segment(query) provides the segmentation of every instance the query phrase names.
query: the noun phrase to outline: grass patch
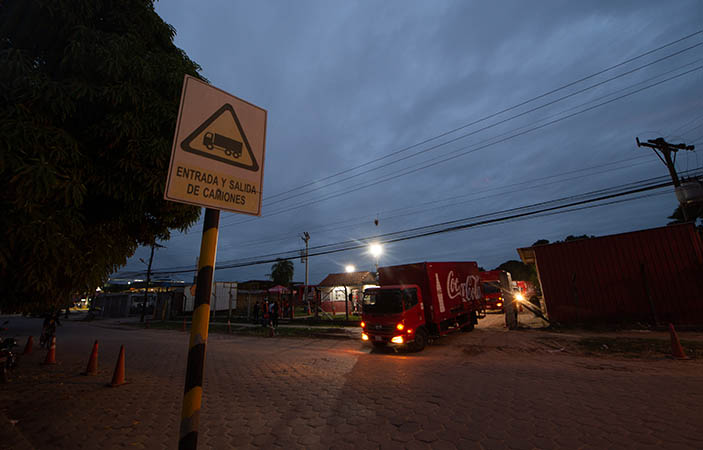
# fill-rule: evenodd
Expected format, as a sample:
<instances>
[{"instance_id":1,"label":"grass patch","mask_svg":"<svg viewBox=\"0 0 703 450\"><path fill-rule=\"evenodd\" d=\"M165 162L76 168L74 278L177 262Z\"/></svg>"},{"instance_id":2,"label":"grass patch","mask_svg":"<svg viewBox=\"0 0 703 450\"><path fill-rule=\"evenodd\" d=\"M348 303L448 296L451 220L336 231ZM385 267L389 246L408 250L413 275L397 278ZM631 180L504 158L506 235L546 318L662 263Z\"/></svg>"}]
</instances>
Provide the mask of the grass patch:
<instances>
[{"instance_id":1,"label":"grass patch","mask_svg":"<svg viewBox=\"0 0 703 450\"><path fill-rule=\"evenodd\" d=\"M333 327L280 327L275 330L275 335L281 337L312 337L335 338L342 338L346 339L347 335L338 328ZM231 334L250 336L269 337L270 333L270 329L259 326L253 327L242 327L232 323L231 330ZM184 324L175 322L159 322L149 322L149 328L153 329L176 330L181 331ZM228 334L228 328L226 324L211 322L209 326L209 333ZM129 323L128 325L138 328L146 328L145 323ZM190 333L190 322L185 329Z\"/></svg>"},{"instance_id":2,"label":"grass patch","mask_svg":"<svg viewBox=\"0 0 703 450\"><path fill-rule=\"evenodd\" d=\"M671 344L669 340L641 338L630 338L588 337L576 341L577 346L582 350L588 353L604 355L616 355L628 357L659 357L671 354ZM703 343L692 341L683 340L681 343L687 356L694 358L699 358L703 357Z\"/></svg>"}]
</instances>

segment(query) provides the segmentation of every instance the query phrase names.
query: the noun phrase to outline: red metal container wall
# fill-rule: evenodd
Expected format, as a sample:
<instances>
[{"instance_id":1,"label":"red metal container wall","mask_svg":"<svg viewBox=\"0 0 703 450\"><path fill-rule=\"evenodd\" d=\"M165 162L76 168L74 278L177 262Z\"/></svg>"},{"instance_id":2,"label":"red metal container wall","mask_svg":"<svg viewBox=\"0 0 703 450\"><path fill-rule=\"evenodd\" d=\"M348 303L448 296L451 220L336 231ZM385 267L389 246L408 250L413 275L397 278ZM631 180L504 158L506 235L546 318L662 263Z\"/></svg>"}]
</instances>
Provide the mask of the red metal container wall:
<instances>
[{"instance_id":1,"label":"red metal container wall","mask_svg":"<svg viewBox=\"0 0 703 450\"><path fill-rule=\"evenodd\" d=\"M551 319L561 323L594 322L638 322L653 323L656 318L659 322L689 325L703 325L703 246L700 238L692 224L683 224L628 233L534 247L535 254L548 313Z\"/></svg>"}]
</instances>

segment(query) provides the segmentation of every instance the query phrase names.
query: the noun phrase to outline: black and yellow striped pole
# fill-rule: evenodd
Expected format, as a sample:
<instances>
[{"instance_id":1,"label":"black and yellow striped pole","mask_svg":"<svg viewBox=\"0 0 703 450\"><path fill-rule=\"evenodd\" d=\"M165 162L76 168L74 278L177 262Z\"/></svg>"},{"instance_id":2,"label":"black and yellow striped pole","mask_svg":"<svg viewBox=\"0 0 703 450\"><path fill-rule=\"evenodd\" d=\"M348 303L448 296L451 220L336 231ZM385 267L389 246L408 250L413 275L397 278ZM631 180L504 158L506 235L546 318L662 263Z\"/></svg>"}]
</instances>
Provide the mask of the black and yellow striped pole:
<instances>
[{"instance_id":1,"label":"black and yellow striped pole","mask_svg":"<svg viewBox=\"0 0 703 450\"><path fill-rule=\"evenodd\" d=\"M206 207L197 276L195 300L189 345L186 376L181 418L179 441L179 449L196 449L202 396L202 386L209 322L211 293L217 246L219 218L220 212Z\"/></svg>"}]
</instances>

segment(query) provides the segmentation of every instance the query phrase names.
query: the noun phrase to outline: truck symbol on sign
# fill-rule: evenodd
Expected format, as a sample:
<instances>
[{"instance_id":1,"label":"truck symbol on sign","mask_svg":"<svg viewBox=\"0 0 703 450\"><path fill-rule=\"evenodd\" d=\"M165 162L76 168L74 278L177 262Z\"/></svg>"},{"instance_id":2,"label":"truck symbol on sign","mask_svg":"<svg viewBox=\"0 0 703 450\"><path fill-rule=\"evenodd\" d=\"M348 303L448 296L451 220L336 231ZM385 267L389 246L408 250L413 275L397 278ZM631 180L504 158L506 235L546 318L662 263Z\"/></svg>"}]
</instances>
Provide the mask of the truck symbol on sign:
<instances>
[{"instance_id":1,"label":"truck symbol on sign","mask_svg":"<svg viewBox=\"0 0 703 450\"><path fill-rule=\"evenodd\" d=\"M212 150L216 147L224 151L227 156L234 156L234 158L239 158L242 153L242 143L216 133L206 132L203 138L203 143L207 148L208 150Z\"/></svg>"}]
</instances>

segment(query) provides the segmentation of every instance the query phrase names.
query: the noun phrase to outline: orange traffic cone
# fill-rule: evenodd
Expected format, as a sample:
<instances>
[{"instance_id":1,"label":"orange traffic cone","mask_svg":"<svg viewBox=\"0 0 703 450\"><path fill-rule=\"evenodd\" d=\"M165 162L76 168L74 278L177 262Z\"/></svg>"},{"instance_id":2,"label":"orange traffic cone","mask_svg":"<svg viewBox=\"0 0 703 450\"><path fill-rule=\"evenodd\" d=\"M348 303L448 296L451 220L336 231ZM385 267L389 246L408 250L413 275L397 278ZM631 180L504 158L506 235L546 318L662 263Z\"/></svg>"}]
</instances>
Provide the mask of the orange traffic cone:
<instances>
[{"instance_id":1,"label":"orange traffic cone","mask_svg":"<svg viewBox=\"0 0 703 450\"><path fill-rule=\"evenodd\" d=\"M33 336L29 336L26 343L24 350L22 354L25 355L31 354L32 353L33 345Z\"/></svg>"},{"instance_id":2,"label":"orange traffic cone","mask_svg":"<svg viewBox=\"0 0 703 450\"><path fill-rule=\"evenodd\" d=\"M57 337L53 336L51 342L50 347L44 362L42 363L45 365L49 365L56 364L55 354L56 350L56 338Z\"/></svg>"},{"instance_id":3,"label":"orange traffic cone","mask_svg":"<svg viewBox=\"0 0 703 450\"><path fill-rule=\"evenodd\" d=\"M229 319L228 320L227 326L228 330L228 332L230 335L232 331L231 328L231 323Z\"/></svg>"},{"instance_id":4,"label":"orange traffic cone","mask_svg":"<svg viewBox=\"0 0 703 450\"><path fill-rule=\"evenodd\" d=\"M89 358L88 364L86 370L82 375L97 375L98 371L98 343L97 339L94 343L91 354Z\"/></svg>"},{"instance_id":5,"label":"orange traffic cone","mask_svg":"<svg viewBox=\"0 0 703 450\"><path fill-rule=\"evenodd\" d=\"M116 387L121 385L125 383L125 354L124 345L121 345L120 352L118 358L116 367L113 376L112 382L108 386L112 387Z\"/></svg>"},{"instance_id":6,"label":"orange traffic cone","mask_svg":"<svg viewBox=\"0 0 703 450\"><path fill-rule=\"evenodd\" d=\"M672 356L677 359L690 359L686 355L681 345L673 324L669 323L669 328L671 340Z\"/></svg>"}]
</instances>

